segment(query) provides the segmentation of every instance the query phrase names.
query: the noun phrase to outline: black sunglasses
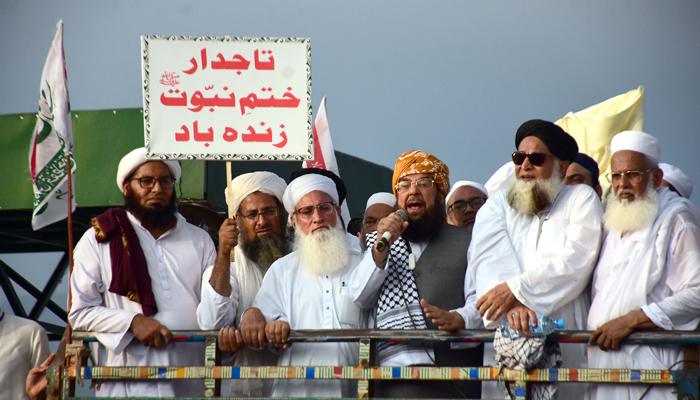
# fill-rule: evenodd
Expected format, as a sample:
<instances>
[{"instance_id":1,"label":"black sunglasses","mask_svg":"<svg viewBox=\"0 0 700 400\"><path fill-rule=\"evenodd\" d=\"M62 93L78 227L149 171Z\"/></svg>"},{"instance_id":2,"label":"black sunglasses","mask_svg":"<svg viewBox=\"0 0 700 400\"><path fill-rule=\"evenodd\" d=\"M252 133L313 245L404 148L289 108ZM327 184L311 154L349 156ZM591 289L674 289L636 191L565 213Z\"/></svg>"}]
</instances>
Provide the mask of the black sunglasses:
<instances>
[{"instance_id":1,"label":"black sunglasses","mask_svg":"<svg viewBox=\"0 0 700 400\"><path fill-rule=\"evenodd\" d=\"M547 154L543 153L533 153L527 154L523 152L518 151L512 153L512 159L515 165L520 165L524 162L525 158L528 158L530 163L535 166L542 166L546 160Z\"/></svg>"}]
</instances>

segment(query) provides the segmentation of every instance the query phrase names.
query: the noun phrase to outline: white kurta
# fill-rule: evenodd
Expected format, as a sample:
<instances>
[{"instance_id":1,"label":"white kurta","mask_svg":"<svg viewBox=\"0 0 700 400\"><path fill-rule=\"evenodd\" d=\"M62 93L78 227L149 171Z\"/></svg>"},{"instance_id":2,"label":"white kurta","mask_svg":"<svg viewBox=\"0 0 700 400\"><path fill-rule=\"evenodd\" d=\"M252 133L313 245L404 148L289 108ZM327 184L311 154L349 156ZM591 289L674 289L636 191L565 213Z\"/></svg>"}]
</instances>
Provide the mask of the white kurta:
<instances>
[{"instance_id":1,"label":"white kurta","mask_svg":"<svg viewBox=\"0 0 700 400\"><path fill-rule=\"evenodd\" d=\"M42 364L50 354L48 338L46 331L34 321L7 314L0 310L0 359L4 365L0 370L0 399L15 399L30 400L24 387L29 370Z\"/></svg>"},{"instance_id":2,"label":"white kurta","mask_svg":"<svg viewBox=\"0 0 700 400\"><path fill-rule=\"evenodd\" d=\"M96 241L94 229L90 229L83 236L76 246L74 254L75 264L71 280L72 302L69 319L74 329L95 332L98 340L103 346L97 346L96 358L99 366L187 366L204 365L204 343L189 343L175 342L157 349L146 347L137 340L129 329L133 317L142 312L142 305L109 291L112 275L109 242L100 243ZM178 213L175 227L156 240L129 212L129 219L137 235L145 256L158 311L153 317L170 330L198 330L196 311L200 298L202 274L207 267L214 264L216 253L214 243L205 231L190 224ZM203 382L191 380L161 380L149 381L107 382L97 385L96 396L123 397L131 396L148 397L164 397L192 395L203 395Z\"/></svg>"},{"instance_id":3,"label":"white kurta","mask_svg":"<svg viewBox=\"0 0 700 400\"><path fill-rule=\"evenodd\" d=\"M588 329L593 330L606 322L624 315L631 311L641 309L658 327L668 330L695 330L700 319L700 238L700 218L680 197L662 187L659 191L660 210L654 222L638 230L629 232L622 238L620 232L611 231L607 233L593 279L591 308L588 321ZM596 345L588 349L590 368L651 369L667 369L682 358L683 352L680 346L626 345L618 351L603 352ZM638 399L647 385L597 385L597 399ZM644 397L650 399L671 399L676 397L670 385L657 385Z\"/></svg>"},{"instance_id":4,"label":"white kurta","mask_svg":"<svg viewBox=\"0 0 700 400\"><path fill-rule=\"evenodd\" d=\"M238 245L235 249L235 262L230 263L230 273L231 297L222 296L216 292L209 282L214 266L207 268L202 279L202 301L197 310L197 316L200 327L205 330L218 330L226 326L239 326L243 312L252 306L255 297L262 283L264 276L259 266L246 257ZM229 381L222 381L221 390L221 395L229 397L270 397L273 381L256 379L237 379ZM222 365L241 366L274 366L277 362L277 355L271 352L266 348L262 352L249 346L234 353L222 353Z\"/></svg>"},{"instance_id":5,"label":"white kurta","mask_svg":"<svg viewBox=\"0 0 700 400\"><path fill-rule=\"evenodd\" d=\"M506 282L516 298L539 316L548 316L558 319L564 319L568 330L585 330L589 303L588 295L585 291L596 263L602 236L602 207L596 193L587 185L568 186L560 185L559 191L553 203L537 214L524 214L516 211L507 203L506 190L494 194L478 212L472 235L468 272L476 284L477 299L500 283ZM586 345L565 344L561 346L564 367L586 368ZM569 384L559 385L559 398L581 398L582 392ZM496 328L501 321L483 320L488 329Z\"/></svg>"},{"instance_id":6,"label":"white kurta","mask_svg":"<svg viewBox=\"0 0 700 400\"><path fill-rule=\"evenodd\" d=\"M236 265L241 263L242 252L236 246L235 253L237 262L230 262L230 279L231 293L229 297L222 296L214 289L209 281L213 272L214 266L209 266L203 273L201 285L201 302L198 307L196 313L199 326L202 330L218 330L226 326L234 326L239 308L239 303L241 294L237 276L235 271ZM241 308L246 307L245 305L241 304Z\"/></svg>"},{"instance_id":7,"label":"white kurta","mask_svg":"<svg viewBox=\"0 0 700 400\"><path fill-rule=\"evenodd\" d=\"M350 246L350 262L339 272L318 277L305 272L295 251L280 259L271 266L255 299L253 306L261 310L267 321L282 320L288 322L291 330L312 329L363 329L366 323L366 313L354 304L348 288L352 272L360 261L360 254L356 246ZM278 362L278 366L356 366L359 362L359 344L354 342L339 342L337 343L296 343L281 353ZM356 397L357 393L353 390L356 386L354 381L285 379L273 382L273 397Z\"/></svg>"}]
</instances>

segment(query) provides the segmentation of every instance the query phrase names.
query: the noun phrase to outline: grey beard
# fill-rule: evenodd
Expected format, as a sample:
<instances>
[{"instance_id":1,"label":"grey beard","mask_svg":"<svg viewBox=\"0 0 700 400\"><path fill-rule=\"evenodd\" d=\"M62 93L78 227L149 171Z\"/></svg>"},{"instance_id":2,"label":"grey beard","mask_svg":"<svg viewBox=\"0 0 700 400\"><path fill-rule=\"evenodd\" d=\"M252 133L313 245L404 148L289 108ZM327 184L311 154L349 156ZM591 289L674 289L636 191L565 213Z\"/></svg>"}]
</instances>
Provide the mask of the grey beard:
<instances>
[{"instance_id":1,"label":"grey beard","mask_svg":"<svg viewBox=\"0 0 700 400\"><path fill-rule=\"evenodd\" d=\"M461 228L468 230L467 231L470 233L472 233L475 222L470 222L466 224Z\"/></svg>"},{"instance_id":2,"label":"grey beard","mask_svg":"<svg viewBox=\"0 0 700 400\"><path fill-rule=\"evenodd\" d=\"M248 259L252 261L260 267L264 272L277 260L290 252L290 242L284 230L282 235L273 234L260 237L256 236L254 240L250 241L245 233L239 235L239 243L241 249Z\"/></svg>"},{"instance_id":3,"label":"grey beard","mask_svg":"<svg viewBox=\"0 0 700 400\"><path fill-rule=\"evenodd\" d=\"M517 211L523 213L530 213L535 214L552 204L557 195L559 186L561 183L561 179L558 175L558 164L555 164L555 168L551 177L545 180L540 179L527 182L518 179L514 176L509 183L506 196L509 205Z\"/></svg>"}]
</instances>

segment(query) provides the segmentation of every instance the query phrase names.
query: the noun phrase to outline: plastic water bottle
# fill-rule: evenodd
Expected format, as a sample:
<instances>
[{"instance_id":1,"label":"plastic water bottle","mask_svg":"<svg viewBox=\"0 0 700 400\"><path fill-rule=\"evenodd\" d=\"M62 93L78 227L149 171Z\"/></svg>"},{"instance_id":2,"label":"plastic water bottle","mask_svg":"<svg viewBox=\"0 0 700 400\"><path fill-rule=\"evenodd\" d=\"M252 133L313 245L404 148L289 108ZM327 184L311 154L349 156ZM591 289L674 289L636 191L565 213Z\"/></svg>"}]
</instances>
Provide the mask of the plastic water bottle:
<instances>
[{"instance_id":1,"label":"plastic water bottle","mask_svg":"<svg viewBox=\"0 0 700 400\"><path fill-rule=\"evenodd\" d=\"M546 316L541 316L537 318L537 327L532 327L528 318L528 322L530 330L530 335L522 334L512 327L508 321L509 320L502 320L500 327L501 333L504 337L508 337L512 339L520 337L544 337L558 329L565 329L565 322L562 318L556 320Z\"/></svg>"}]
</instances>

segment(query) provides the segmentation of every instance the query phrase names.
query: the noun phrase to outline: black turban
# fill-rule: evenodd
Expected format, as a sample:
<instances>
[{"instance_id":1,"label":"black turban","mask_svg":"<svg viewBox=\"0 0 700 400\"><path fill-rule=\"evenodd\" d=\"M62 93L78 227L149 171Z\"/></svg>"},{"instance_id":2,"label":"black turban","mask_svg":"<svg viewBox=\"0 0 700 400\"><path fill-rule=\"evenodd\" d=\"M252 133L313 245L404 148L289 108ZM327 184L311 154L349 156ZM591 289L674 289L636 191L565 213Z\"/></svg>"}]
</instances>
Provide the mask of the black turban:
<instances>
[{"instance_id":1,"label":"black turban","mask_svg":"<svg viewBox=\"0 0 700 400\"><path fill-rule=\"evenodd\" d=\"M593 183L596 185L598 184L599 172L599 168L595 160L590 157L584 153L578 153L576 158L575 158L574 162L580 165L590 172L592 176Z\"/></svg>"},{"instance_id":2,"label":"black turban","mask_svg":"<svg viewBox=\"0 0 700 400\"><path fill-rule=\"evenodd\" d=\"M573 162L578 154L578 146L575 139L566 132L560 127L551 122L542 120L531 120L522 124L518 129L516 134L515 145L517 150L523 139L530 136L534 136L540 139L548 148L551 153L556 157L561 160Z\"/></svg>"},{"instance_id":3,"label":"black turban","mask_svg":"<svg viewBox=\"0 0 700 400\"><path fill-rule=\"evenodd\" d=\"M361 211L353 216L347 225L347 232L355 236L356 236L361 232L364 215L364 211Z\"/></svg>"},{"instance_id":4,"label":"black turban","mask_svg":"<svg viewBox=\"0 0 700 400\"><path fill-rule=\"evenodd\" d=\"M338 207L341 206L347 195L346 187L344 183L341 178L334 173L330 171L322 169L316 168L303 168L293 172L291 176L290 182L299 177L304 175L311 174L316 174L324 176L331 179L335 184L338 193L339 201Z\"/></svg>"}]
</instances>

